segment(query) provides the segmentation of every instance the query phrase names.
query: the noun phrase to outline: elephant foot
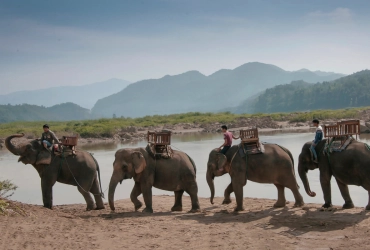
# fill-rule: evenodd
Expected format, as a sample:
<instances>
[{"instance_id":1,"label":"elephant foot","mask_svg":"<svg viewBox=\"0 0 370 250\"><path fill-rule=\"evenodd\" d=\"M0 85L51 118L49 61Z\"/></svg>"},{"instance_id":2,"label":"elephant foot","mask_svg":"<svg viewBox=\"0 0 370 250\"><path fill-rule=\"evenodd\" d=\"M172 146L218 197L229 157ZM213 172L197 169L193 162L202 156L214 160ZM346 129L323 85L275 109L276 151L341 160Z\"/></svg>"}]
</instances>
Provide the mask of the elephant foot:
<instances>
[{"instance_id":1,"label":"elephant foot","mask_svg":"<svg viewBox=\"0 0 370 250\"><path fill-rule=\"evenodd\" d=\"M365 209L368 210L370 210L370 205L367 205Z\"/></svg>"},{"instance_id":2,"label":"elephant foot","mask_svg":"<svg viewBox=\"0 0 370 250\"><path fill-rule=\"evenodd\" d=\"M171 211L182 211L182 206L173 206L171 209Z\"/></svg>"},{"instance_id":3,"label":"elephant foot","mask_svg":"<svg viewBox=\"0 0 370 250\"><path fill-rule=\"evenodd\" d=\"M236 207L234 210L234 212L244 211L245 210L244 207Z\"/></svg>"},{"instance_id":4,"label":"elephant foot","mask_svg":"<svg viewBox=\"0 0 370 250\"><path fill-rule=\"evenodd\" d=\"M142 212L145 213L153 213L153 209L151 208L146 207Z\"/></svg>"},{"instance_id":5,"label":"elephant foot","mask_svg":"<svg viewBox=\"0 0 370 250\"><path fill-rule=\"evenodd\" d=\"M86 209L86 211L96 210L97 208L94 206L88 206Z\"/></svg>"},{"instance_id":6,"label":"elephant foot","mask_svg":"<svg viewBox=\"0 0 370 250\"><path fill-rule=\"evenodd\" d=\"M223 204L230 204L232 202L231 199L227 199L225 198L222 203Z\"/></svg>"},{"instance_id":7,"label":"elephant foot","mask_svg":"<svg viewBox=\"0 0 370 250\"><path fill-rule=\"evenodd\" d=\"M45 205L42 207L47 208L51 210L53 210L52 206L50 206L46 205L45 207Z\"/></svg>"},{"instance_id":8,"label":"elephant foot","mask_svg":"<svg viewBox=\"0 0 370 250\"><path fill-rule=\"evenodd\" d=\"M98 206L94 209L96 210L100 210L105 209L105 206L104 205L99 207Z\"/></svg>"},{"instance_id":9,"label":"elephant foot","mask_svg":"<svg viewBox=\"0 0 370 250\"><path fill-rule=\"evenodd\" d=\"M139 211L137 210L141 208L143 204L140 202L136 204L135 205L135 211Z\"/></svg>"},{"instance_id":10,"label":"elephant foot","mask_svg":"<svg viewBox=\"0 0 370 250\"><path fill-rule=\"evenodd\" d=\"M300 207L304 206L305 203L302 201L297 201L296 203L295 201L294 207Z\"/></svg>"},{"instance_id":11,"label":"elephant foot","mask_svg":"<svg viewBox=\"0 0 370 250\"><path fill-rule=\"evenodd\" d=\"M347 202L349 203L345 203L342 208L345 209L349 209L354 208L354 204L351 202Z\"/></svg>"},{"instance_id":12,"label":"elephant foot","mask_svg":"<svg viewBox=\"0 0 370 250\"><path fill-rule=\"evenodd\" d=\"M321 207L324 208L328 208L332 207L332 204L330 203L326 203Z\"/></svg>"},{"instance_id":13,"label":"elephant foot","mask_svg":"<svg viewBox=\"0 0 370 250\"><path fill-rule=\"evenodd\" d=\"M286 206L286 202L284 201L285 202L277 201L273 206L274 208L278 208L285 207Z\"/></svg>"},{"instance_id":14,"label":"elephant foot","mask_svg":"<svg viewBox=\"0 0 370 250\"><path fill-rule=\"evenodd\" d=\"M189 213L194 213L201 212L200 208L192 208L192 209L187 212Z\"/></svg>"}]
</instances>

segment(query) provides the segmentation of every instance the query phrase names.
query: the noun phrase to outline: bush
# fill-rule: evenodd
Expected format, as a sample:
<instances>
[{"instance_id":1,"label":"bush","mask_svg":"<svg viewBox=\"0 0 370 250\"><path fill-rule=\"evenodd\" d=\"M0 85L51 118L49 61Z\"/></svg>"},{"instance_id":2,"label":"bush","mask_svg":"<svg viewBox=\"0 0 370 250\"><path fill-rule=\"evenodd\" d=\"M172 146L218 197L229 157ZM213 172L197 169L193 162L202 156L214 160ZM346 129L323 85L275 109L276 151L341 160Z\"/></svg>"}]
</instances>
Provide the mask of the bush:
<instances>
[{"instance_id":1,"label":"bush","mask_svg":"<svg viewBox=\"0 0 370 250\"><path fill-rule=\"evenodd\" d=\"M4 199L8 198L14 194L14 192L17 188L17 186L12 183L8 180L3 180L5 181L0 181L0 214L4 214L6 211L6 209L9 205L9 203Z\"/></svg>"}]
</instances>

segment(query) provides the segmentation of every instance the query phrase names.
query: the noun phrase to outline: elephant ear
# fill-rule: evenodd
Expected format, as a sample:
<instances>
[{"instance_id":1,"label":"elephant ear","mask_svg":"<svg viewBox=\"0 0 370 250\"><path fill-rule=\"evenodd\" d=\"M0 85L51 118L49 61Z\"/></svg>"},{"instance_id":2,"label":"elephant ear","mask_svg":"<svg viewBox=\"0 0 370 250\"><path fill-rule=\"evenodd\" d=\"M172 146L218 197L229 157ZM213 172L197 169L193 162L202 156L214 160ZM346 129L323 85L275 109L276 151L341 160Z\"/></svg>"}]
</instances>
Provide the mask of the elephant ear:
<instances>
[{"instance_id":1,"label":"elephant ear","mask_svg":"<svg viewBox=\"0 0 370 250\"><path fill-rule=\"evenodd\" d=\"M145 168L146 166L146 161L142 153L138 152L132 152L131 154L133 166L134 166L135 172L137 174L141 173Z\"/></svg>"},{"instance_id":2,"label":"elephant ear","mask_svg":"<svg viewBox=\"0 0 370 250\"><path fill-rule=\"evenodd\" d=\"M221 153L218 153L217 156L217 168L220 169L224 169L227 161L227 159L225 155Z\"/></svg>"},{"instance_id":3,"label":"elephant ear","mask_svg":"<svg viewBox=\"0 0 370 250\"><path fill-rule=\"evenodd\" d=\"M51 153L45 150L41 150L37 157L36 164L37 165L44 164L49 165L51 162Z\"/></svg>"}]
</instances>

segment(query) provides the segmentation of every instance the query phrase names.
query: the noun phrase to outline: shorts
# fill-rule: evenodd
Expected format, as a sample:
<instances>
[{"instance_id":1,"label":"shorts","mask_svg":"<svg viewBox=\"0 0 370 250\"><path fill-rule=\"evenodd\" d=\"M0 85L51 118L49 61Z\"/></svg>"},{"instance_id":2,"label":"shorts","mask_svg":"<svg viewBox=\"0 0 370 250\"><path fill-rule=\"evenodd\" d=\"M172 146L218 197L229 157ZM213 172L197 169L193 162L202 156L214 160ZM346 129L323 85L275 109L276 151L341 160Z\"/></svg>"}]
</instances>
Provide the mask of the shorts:
<instances>
[{"instance_id":1,"label":"shorts","mask_svg":"<svg viewBox=\"0 0 370 250\"><path fill-rule=\"evenodd\" d=\"M47 145L47 147L51 147L52 145L49 141L45 140L41 141Z\"/></svg>"}]
</instances>

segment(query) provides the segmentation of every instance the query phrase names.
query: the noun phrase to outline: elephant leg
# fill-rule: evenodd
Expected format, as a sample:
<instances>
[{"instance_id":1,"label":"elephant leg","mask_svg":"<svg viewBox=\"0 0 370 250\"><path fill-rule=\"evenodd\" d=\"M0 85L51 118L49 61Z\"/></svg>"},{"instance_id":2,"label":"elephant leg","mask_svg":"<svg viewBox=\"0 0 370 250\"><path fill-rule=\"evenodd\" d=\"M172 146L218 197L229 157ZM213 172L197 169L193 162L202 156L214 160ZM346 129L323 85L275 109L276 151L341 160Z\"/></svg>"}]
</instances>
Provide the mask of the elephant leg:
<instances>
[{"instance_id":1,"label":"elephant leg","mask_svg":"<svg viewBox=\"0 0 370 250\"><path fill-rule=\"evenodd\" d=\"M44 207L51 209L52 209L53 203L53 192L52 188L56 181L50 180L46 178L42 178L41 181L41 185L43 200Z\"/></svg>"},{"instance_id":2,"label":"elephant leg","mask_svg":"<svg viewBox=\"0 0 370 250\"><path fill-rule=\"evenodd\" d=\"M285 187L281 185L277 184L273 184L276 186L278 193L278 198L277 202L272 206L277 207L285 207L286 203L285 195L284 190L285 192Z\"/></svg>"},{"instance_id":3,"label":"elephant leg","mask_svg":"<svg viewBox=\"0 0 370 250\"><path fill-rule=\"evenodd\" d=\"M182 198L184 191L185 190L181 190L179 191L174 191L175 197L175 203L173 207L172 206L171 211L182 211Z\"/></svg>"},{"instance_id":4,"label":"elephant leg","mask_svg":"<svg viewBox=\"0 0 370 250\"><path fill-rule=\"evenodd\" d=\"M82 186L83 187L78 186L78 191L81 193L85 200L87 205L86 211L93 210L95 209L95 204L93 199L89 191L88 193L86 190L90 190L90 188L86 188Z\"/></svg>"},{"instance_id":5,"label":"elephant leg","mask_svg":"<svg viewBox=\"0 0 370 250\"><path fill-rule=\"evenodd\" d=\"M237 205L235 209L234 210L235 212L239 211L243 211L244 210L243 203L243 185L237 182L244 183L239 180L232 180L232 185L235 195Z\"/></svg>"},{"instance_id":6,"label":"elephant leg","mask_svg":"<svg viewBox=\"0 0 370 250\"><path fill-rule=\"evenodd\" d=\"M142 193L141 191L141 187L139 182L135 182L135 184L133 188L131 193L130 198L133 203L135 207L135 211L136 211L140 208L142 207L142 203L137 197Z\"/></svg>"},{"instance_id":7,"label":"elephant leg","mask_svg":"<svg viewBox=\"0 0 370 250\"><path fill-rule=\"evenodd\" d=\"M368 191L369 201L368 200L368 205L366 206L366 210L370 210L370 191Z\"/></svg>"},{"instance_id":8,"label":"elephant leg","mask_svg":"<svg viewBox=\"0 0 370 250\"><path fill-rule=\"evenodd\" d=\"M230 204L232 202L230 196L230 195L233 191L233 187L231 182L227 187L224 192L224 199L222 203L223 204Z\"/></svg>"},{"instance_id":9,"label":"elephant leg","mask_svg":"<svg viewBox=\"0 0 370 250\"><path fill-rule=\"evenodd\" d=\"M294 180L294 183L286 188L289 188L292 192L294 196L295 200L294 208L295 207L300 207L304 205L304 201L303 198L298 189L298 185L294 177L293 176Z\"/></svg>"},{"instance_id":10,"label":"elephant leg","mask_svg":"<svg viewBox=\"0 0 370 250\"><path fill-rule=\"evenodd\" d=\"M188 189L184 190L190 195L192 206L191 210L189 212L195 213L200 211L200 207L198 197L198 188L196 182L193 182L190 187Z\"/></svg>"},{"instance_id":11,"label":"elephant leg","mask_svg":"<svg viewBox=\"0 0 370 250\"><path fill-rule=\"evenodd\" d=\"M142 212L154 213L153 212L152 205L152 187L147 187L141 186L141 188L143 195L144 201L146 206L144 210Z\"/></svg>"},{"instance_id":12,"label":"elephant leg","mask_svg":"<svg viewBox=\"0 0 370 250\"><path fill-rule=\"evenodd\" d=\"M101 194L99 193L103 191L101 190L100 189L99 184L97 178L95 178L92 186L90 190L90 191L94 196L95 201L96 205L96 210L105 209L104 203Z\"/></svg>"},{"instance_id":13,"label":"elephant leg","mask_svg":"<svg viewBox=\"0 0 370 250\"><path fill-rule=\"evenodd\" d=\"M349 192L348 185L345 184L341 182L337 179L336 180L337 184L340 190L342 196L345 201L345 203L342 208L345 209L355 208L354 207L354 205L350 196Z\"/></svg>"},{"instance_id":14,"label":"elephant leg","mask_svg":"<svg viewBox=\"0 0 370 250\"><path fill-rule=\"evenodd\" d=\"M331 185L330 183L332 175L327 173L322 173L324 172L320 170L320 182L323 192L323 193L325 204L321 207L326 208L332 207L331 194Z\"/></svg>"}]
</instances>

